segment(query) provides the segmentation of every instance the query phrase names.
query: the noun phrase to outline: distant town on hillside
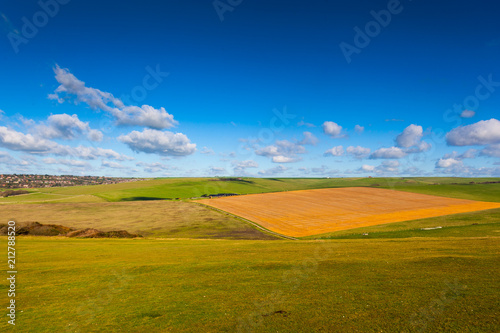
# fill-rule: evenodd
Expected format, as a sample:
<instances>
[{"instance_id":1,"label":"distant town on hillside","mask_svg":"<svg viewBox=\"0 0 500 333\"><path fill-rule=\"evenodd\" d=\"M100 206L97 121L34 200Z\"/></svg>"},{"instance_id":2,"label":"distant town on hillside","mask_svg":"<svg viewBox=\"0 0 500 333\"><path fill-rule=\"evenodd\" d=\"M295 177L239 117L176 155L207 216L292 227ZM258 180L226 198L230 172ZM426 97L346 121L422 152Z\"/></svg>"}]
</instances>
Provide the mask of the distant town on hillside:
<instances>
[{"instance_id":1,"label":"distant town on hillside","mask_svg":"<svg viewBox=\"0 0 500 333\"><path fill-rule=\"evenodd\" d=\"M0 188L35 188L58 187L62 187L82 185L91 185L112 184L144 180L141 178L126 178L114 177L92 176L57 175L45 175L23 174L0 174Z\"/></svg>"}]
</instances>

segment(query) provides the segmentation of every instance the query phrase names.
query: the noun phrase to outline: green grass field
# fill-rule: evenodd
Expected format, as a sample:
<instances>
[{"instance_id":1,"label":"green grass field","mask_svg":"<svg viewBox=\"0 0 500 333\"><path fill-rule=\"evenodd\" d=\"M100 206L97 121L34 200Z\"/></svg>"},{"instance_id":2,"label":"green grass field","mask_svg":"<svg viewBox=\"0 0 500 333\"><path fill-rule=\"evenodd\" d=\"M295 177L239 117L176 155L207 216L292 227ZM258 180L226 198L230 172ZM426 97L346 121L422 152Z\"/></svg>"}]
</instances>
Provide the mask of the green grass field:
<instances>
[{"instance_id":1,"label":"green grass field","mask_svg":"<svg viewBox=\"0 0 500 333\"><path fill-rule=\"evenodd\" d=\"M339 187L360 186L372 186L426 194L484 201L500 201L500 189L499 184L470 184L470 182L491 182L500 181L500 178L453 178L448 178L308 178L304 179L290 178L245 178L240 181L219 181L209 178L179 178L157 179L109 185L85 186L54 188L30 189L33 194L0 198L0 203L38 203L45 202L49 203L68 202L99 202L106 201L110 202L152 200L180 198L185 199L193 197L199 197L205 194L228 193L246 194Z\"/></svg>"},{"instance_id":2,"label":"green grass field","mask_svg":"<svg viewBox=\"0 0 500 333\"><path fill-rule=\"evenodd\" d=\"M291 241L161 240L81 240L58 238L20 238L18 246L19 260L17 332L321 332L497 332L500 324L498 316L500 281L498 238L443 238L384 240ZM6 296L7 283L1 282L0 292ZM7 331L6 319L0 321L0 330Z\"/></svg>"},{"instance_id":3,"label":"green grass field","mask_svg":"<svg viewBox=\"0 0 500 333\"><path fill-rule=\"evenodd\" d=\"M250 193L347 186L371 186L466 199L500 202L500 184L476 184L500 179L426 178L267 179L246 179L240 182L215 182L208 179L159 179L112 185L42 189L18 197L0 198L0 211L5 221L12 218L19 223L33 221L83 228L92 227L104 230L123 229L144 234L144 239L72 239L61 237L17 237L17 315L15 331L7 323L7 316L0 323L0 331L37 332L432 332L500 332L500 265L500 209L444 216L361 228L314 236L294 241L284 240L259 230L240 219L185 200L190 197L223 192ZM8 284L6 280L0 283L1 304L7 305ZM6 249L7 237L0 237L0 246ZM182 198L182 200L157 200L165 198ZM438 226L442 229L420 230Z\"/></svg>"}]
</instances>

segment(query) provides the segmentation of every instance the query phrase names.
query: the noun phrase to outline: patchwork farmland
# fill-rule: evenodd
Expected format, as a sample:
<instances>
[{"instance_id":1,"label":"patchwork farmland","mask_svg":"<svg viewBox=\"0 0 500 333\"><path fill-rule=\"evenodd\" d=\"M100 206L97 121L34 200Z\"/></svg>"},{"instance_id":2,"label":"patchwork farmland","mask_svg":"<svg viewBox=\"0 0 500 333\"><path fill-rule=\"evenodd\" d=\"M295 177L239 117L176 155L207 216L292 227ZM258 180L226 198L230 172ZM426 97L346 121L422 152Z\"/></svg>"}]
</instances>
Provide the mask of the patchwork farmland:
<instances>
[{"instance_id":1,"label":"patchwork farmland","mask_svg":"<svg viewBox=\"0 0 500 333\"><path fill-rule=\"evenodd\" d=\"M270 230L287 236L302 237L355 228L460 213L491 209L500 207L500 203L486 202L449 198L384 189L356 187L358 188L349 188L322 189L248 195L243 196L201 200L199 202L241 217L256 223Z\"/></svg>"},{"instance_id":2,"label":"patchwork farmland","mask_svg":"<svg viewBox=\"0 0 500 333\"><path fill-rule=\"evenodd\" d=\"M499 332L500 286L500 208L488 209L500 206L500 178L451 178L341 178L333 179L251 178L224 180L210 178L156 179L118 184L56 188L28 189L29 194L0 198L0 211L6 220L16 220L16 226L36 222L80 229L93 228L103 231L123 230L144 236L135 239L102 238L84 239L61 236L19 235L16 240L19 262L16 331L27 332L304 332ZM281 214L280 229L293 222L294 231L311 229L314 221L317 234L293 240L276 237L235 216L243 213L229 213L206 205L241 202L241 207L249 213ZM219 193L238 193L235 197L204 200L190 198ZM0 292L7 296L10 285L6 279L0 285ZM335 223L351 230L327 231ZM0 321L0 332L9 331L9 323ZM8 236L0 236L0 243L7 249ZM392 222L389 217L402 218L405 213L406 221ZM328 216L323 226L320 222L322 216Z\"/></svg>"}]
</instances>

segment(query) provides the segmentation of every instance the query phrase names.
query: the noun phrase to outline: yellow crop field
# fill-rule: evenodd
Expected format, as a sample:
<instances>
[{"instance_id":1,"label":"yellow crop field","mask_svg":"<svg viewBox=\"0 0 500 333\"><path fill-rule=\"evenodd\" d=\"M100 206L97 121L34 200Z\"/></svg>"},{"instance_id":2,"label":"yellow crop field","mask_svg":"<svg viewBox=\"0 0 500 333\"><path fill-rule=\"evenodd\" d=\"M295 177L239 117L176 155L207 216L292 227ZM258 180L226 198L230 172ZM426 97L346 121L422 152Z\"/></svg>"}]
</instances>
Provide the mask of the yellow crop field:
<instances>
[{"instance_id":1,"label":"yellow crop field","mask_svg":"<svg viewBox=\"0 0 500 333\"><path fill-rule=\"evenodd\" d=\"M368 226L460 213L491 209L500 207L500 203L475 201L434 196L385 189L358 187L336 188L247 195L203 200L199 202L244 218L254 222L270 230L287 236L300 237Z\"/></svg>"}]
</instances>

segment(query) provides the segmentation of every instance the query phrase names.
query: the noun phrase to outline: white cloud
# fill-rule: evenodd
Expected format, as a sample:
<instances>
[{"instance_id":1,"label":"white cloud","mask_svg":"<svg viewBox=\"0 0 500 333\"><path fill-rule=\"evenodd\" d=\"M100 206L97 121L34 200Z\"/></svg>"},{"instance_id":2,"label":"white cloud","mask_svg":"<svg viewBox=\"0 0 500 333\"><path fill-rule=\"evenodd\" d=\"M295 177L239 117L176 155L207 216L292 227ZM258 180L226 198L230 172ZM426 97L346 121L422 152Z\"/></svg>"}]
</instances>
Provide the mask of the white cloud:
<instances>
[{"instance_id":1,"label":"white cloud","mask_svg":"<svg viewBox=\"0 0 500 333\"><path fill-rule=\"evenodd\" d=\"M340 171L336 169L331 169L327 166L326 165L322 165L321 167L312 168L308 168L302 167L297 169L302 173L300 174L313 174L319 176L333 176L337 175L341 172Z\"/></svg>"},{"instance_id":2,"label":"white cloud","mask_svg":"<svg viewBox=\"0 0 500 333\"><path fill-rule=\"evenodd\" d=\"M325 121L322 126L323 128L323 132L333 138L337 138L342 137L341 133L342 131L342 127L336 123L331 121Z\"/></svg>"},{"instance_id":3,"label":"white cloud","mask_svg":"<svg viewBox=\"0 0 500 333\"><path fill-rule=\"evenodd\" d=\"M258 174L264 176L271 176L282 173L288 170L290 168L280 165L276 166L276 167L264 170L259 171Z\"/></svg>"},{"instance_id":4,"label":"white cloud","mask_svg":"<svg viewBox=\"0 0 500 333\"><path fill-rule=\"evenodd\" d=\"M406 154L401 148L397 147L391 147L389 148L381 148L375 151L370 155L370 159L397 159L402 158L406 156Z\"/></svg>"},{"instance_id":5,"label":"white cloud","mask_svg":"<svg viewBox=\"0 0 500 333\"><path fill-rule=\"evenodd\" d=\"M396 146L391 147L387 148L380 148L374 152L370 155L370 159L399 159L404 157L408 154L412 154L424 152L430 150L432 146L428 143L421 140L423 136L423 128L417 125L411 124L403 130L404 131L395 138Z\"/></svg>"},{"instance_id":6,"label":"white cloud","mask_svg":"<svg viewBox=\"0 0 500 333\"><path fill-rule=\"evenodd\" d=\"M369 155L371 151L370 148L367 148L359 146L353 147L355 146L348 146L346 150L347 153L352 155L356 158L360 159L365 157Z\"/></svg>"},{"instance_id":7,"label":"white cloud","mask_svg":"<svg viewBox=\"0 0 500 333\"><path fill-rule=\"evenodd\" d=\"M221 167L210 167L208 171L209 174L214 175L226 174L227 172L225 168Z\"/></svg>"},{"instance_id":8,"label":"white cloud","mask_svg":"<svg viewBox=\"0 0 500 333\"><path fill-rule=\"evenodd\" d=\"M363 133L365 128L364 127L359 125L355 125L355 129L354 127L356 133Z\"/></svg>"},{"instance_id":9,"label":"white cloud","mask_svg":"<svg viewBox=\"0 0 500 333\"><path fill-rule=\"evenodd\" d=\"M292 157L284 156L278 155L280 156L273 156L272 158L272 162L275 163L290 163L297 162L302 160L302 158L298 157Z\"/></svg>"},{"instance_id":10,"label":"white cloud","mask_svg":"<svg viewBox=\"0 0 500 333\"><path fill-rule=\"evenodd\" d=\"M95 142L101 142L103 139L103 133L98 130L92 129L90 129L87 135L88 139Z\"/></svg>"},{"instance_id":11,"label":"white cloud","mask_svg":"<svg viewBox=\"0 0 500 333\"><path fill-rule=\"evenodd\" d=\"M313 124L305 122L302 120L298 122L297 125L298 126L314 127L317 127Z\"/></svg>"},{"instance_id":12,"label":"white cloud","mask_svg":"<svg viewBox=\"0 0 500 333\"><path fill-rule=\"evenodd\" d=\"M478 168L465 165L462 160L458 160L453 158L442 158L436 162L436 166L435 170L441 173L447 174L455 176L467 176L471 177L482 176L500 176L500 167L491 168L487 167L480 167Z\"/></svg>"},{"instance_id":13,"label":"white cloud","mask_svg":"<svg viewBox=\"0 0 500 333\"><path fill-rule=\"evenodd\" d=\"M446 134L446 138L448 145L455 146L462 146L483 145L500 143L500 121L493 118L492 119L478 122L470 125L457 127Z\"/></svg>"},{"instance_id":14,"label":"white cloud","mask_svg":"<svg viewBox=\"0 0 500 333\"><path fill-rule=\"evenodd\" d=\"M421 141L416 145L408 148L403 151L408 154L424 152L430 150L432 146L428 143L424 141Z\"/></svg>"},{"instance_id":15,"label":"white cloud","mask_svg":"<svg viewBox=\"0 0 500 333\"><path fill-rule=\"evenodd\" d=\"M300 141L297 143L300 145L315 145L317 144L319 140L310 132L306 132L308 131L304 132L303 133L304 138Z\"/></svg>"},{"instance_id":16,"label":"white cloud","mask_svg":"<svg viewBox=\"0 0 500 333\"><path fill-rule=\"evenodd\" d=\"M100 157L118 160L131 160L134 158L120 154L111 149L98 148L81 146L75 147L61 145L53 141L47 140L30 134L26 134L4 127L0 126L0 146L16 151L21 151L33 154L39 154L46 155L51 154L61 156L71 156L81 158L87 160L94 160Z\"/></svg>"},{"instance_id":17,"label":"white cloud","mask_svg":"<svg viewBox=\"0 0 500 333\"><path fill-rule=\"evenodd\" d=\"M477 153L477 150L475 149L468 149L468 150L461 154L459 154L455 151L449 154L445 154L443 157L443 159L448 159L450 158L458 160L469 159L475 158Z\"/></svg>"},{"instance_id":18,"label":"white cloud","mask_svg":"<svg viewBox=\"0 0 500 333\"><path fill-rule=\"evenodd\" d=\"M55 138L72 139L83 133L87 133L89 139L93 141L102 141L103 135L99 130L91 129L88 122L83 122L79 120L77 115L75 114L71 116L67 114L56 114L48 117L46 124L37 125L34 130L36 134L44 138L50 139Z\"/></svg>"},{"instance_id":19,"label":"white cloud","mask_svg":"<svg viewBox=\"0 0 500 333\"><path fill-rule=\"evenodd\" d=\"M8 152L4 151L0 151L0 164L4 164L8 167L15 167L17 173L19 167L30 167L36 165L37 163L29 158L29 157L24 159L20 161L11 156ZM23 168L23 170L28 170L25 168Z\"/></svg>"},{"instance_id":20,"label":"white cloud","mask_svg":"<svg viewBox=\"0 0 500 333\"><path fill-rule=\"evenodd\" d=\"M101 165L104 167L106 167L116 169L127 169L128 167L122 165L116 162L107 161L103 160Z\"/></svg>"},{"instance_id":21,"label":"white cloud","mask_svg":"<svg viewBox=\"0 0 500 333\"><path fill-rule=\"evenodd\" d=\"M460 117L465 118L470 118L474 117L476 112L471 110L463 110L461 114L460 113Z\"/></svg>"},{"instance_id":22,"label":"white cloud","mask_svg":"<svg viewBox=\"0 0 500 333\"><path fill-rule=\"evenodd\" d=\"M399 168L400 164L399 161L392 160L390 161L384 161L378 166L367 165L363 165L358 169L356 173L375 173L381 175L391 175L398 174L399 172Z\"/></svg>"},{"instance_id":23,"label":"white cloud","mask_svg":"<svg viewBox=\"0 0 500 333\"><path fill-rule=\"evenodd\" d=\"M441 158L443 159L439 159L436 163L436 167L439 168L448 168L459 165L463 165L463 162L459 160L452 158Z\"/></svg>"},{"instance_id":24,"label":"white cloud","mask_svg":"<svg viewBox=\"0 0 500 333\"><path fill-rule=\"evenodd\" d=\"M367 172L373 172L375 170L375 166L369 165L362 165L360 169L360 171Z\"/></svg>"},{"instance_id":25,"label":"white cloud","mask_svg":"<svg viewBox=\"0 0 500 333\"><path fill-rule=\"evenodd\" d=\"M338 145L340 146L336 146L324 152L324 156L340 156L344 155L344 150L342 145Z\"/></svg>"},{"instance_id":26,"label":"white cloud","mask_svg":"<svg viewBox=\"0 0 500 333\"><path fill-rule=\"evenodd\" d=\"M480 151L480 155L484 156L495 157L499 157L500 159L500 144L492 144L485 147L485 148Z\"/></svg>"},{"instance_id":27,"label":"white cloud","mask_svg":"<svg viewBox=\"0 0 500 333\"><path fill-rule=\"evenodd\" d=\"M105 158L117 160L122 161L129 160L133 160L134 158L124 155L120 154L117 152L111 149L98 148L92 147L79 146L77 147L67 147L66 152L58 155L70 155L81 158L87 160L94 160L100 158Z\"/></svg>"},{"instance_id":28,"label":"white cloud","mask_svg":"<svg viewBox=\"0 0 500 333\"><path fill-rule=\"evenodd\" d=\"M178 170L178 168L163 164L159 162L149 163L143 162L140 162L136 163L136 166L139 166L143 167L144 171L150 173L154 173L162 171L177 170Z\"/></svg>"},{"instance_id":29,"label":"white cloud","mask_svg":"<svg viewBox=\"0 0 500 333\"><path fill-rule=\"evenodd\" d=\"M13 150L18 151L24 151L30 153L49 153L60 149L62 146L52 141L39 138L34 136L30 134L26 134L10 129L6 127L0 126L0 146Z\"/></svg>"},{"instance_id":30,"label":"white cloud","mask_svg":"<svg viewBox=\"0 0 500 333\"><path fill-rule=\"evenodd\" d=\"M423 131L422 127L417 125L412 124L405 128L403 132L396 137L396 142L398 147L399 147L407 148L413 146L418 145L423 135Z\"/></svg>"},{"instance_id":31,"label":"white cloud","mask_svg":"<svg viewBox=\"0 0 500 333\"><path fill-rule=\"evenodd\" d=\"M256 150L255 153L260 156L271 158L274 163L285 163L296 162L302 159L296 155L306 153L306 148L298 143L294 143L286 140L279 140L273 145L267 146L263 148Z\"/></svg>"},{"instance_id":32,"label":"white cloud","mask_svg":"<svg viewBox=\"0 0 500 333\"><path fill-rule=\"evenodd\" d=\"M383 161L380 165L376 167L374 171L378 174L395 174L399 173L399 168L400 164L399 161L393 160L389 161Z\"/></svg>"},{"instance_id":33,"label":"white cloud","mask_svg":"<svg viewBox=\"0 0 500 333\"><path fill-rule=\"evenodd\" d=\"M211 149L205 146L204 146L200 152L201 154L210 155L215 155L215 152Z\"/></svg>"},{"instance_id":34,"label":"white cloud","mask_svg":"<svg viewBox=\"0 0 500 333\"><path fill-rule=\"evenodd\" d=\"M129 146L134 152L142 152L152 154L156 154L164 156L183 156L193 154L196 149L196 144L190 143L190 140L183 133L173 133L150 129L146 129L142 132L134 131L126 135L122 135L117 139Z\"/></svg>"},{"instance_id":35,"label":"white cloud","mask_svg":"<svg viewBox=\"0 0 500 333\"><path fill-rule=\"evenodd\" d=\"M51 158L46 158L42 161L46 164L57 164L81 168L86 168L90 169L91 167L89 163L84 161L78 160L57 159Z\"/></svg>"},{"instance_id":36,"label":"white cloud","mask_svg":"<svg viewBox=\"0 0 500 333\"><path fill-rule=\"evenodd\" d=\"M156 109L149 105L137 106L126 105L119 99L115 97L110 93L101 91L101 90L85 86L85 82L81 81L71 74L68 69L62 69L57 64L54 70L56 79L60 84L53 94L49 94L48 98L62 103L67 99L71 99L70 96L74 96L75 102L81 102L86 104L95 110L98 109L108 112L114 116L118 125L123 125L142 126L157 129L161 129L170 128L178 124L171 114L167 113L163 107Z\"/></svg>"},{"instance_id":37,"label":"white cloud","mask_svg":"<svg viewBox=\"0 0 500 333\"><path fill-rule=\"evenodd\" d=\"M259 167L258 163L252 160L247 160L243 161L234 161L232 162L233 168L233 170L235 174L244 175L246 174L246 169L249 168L257 168Z\"/></svg>"}]
</instances>

